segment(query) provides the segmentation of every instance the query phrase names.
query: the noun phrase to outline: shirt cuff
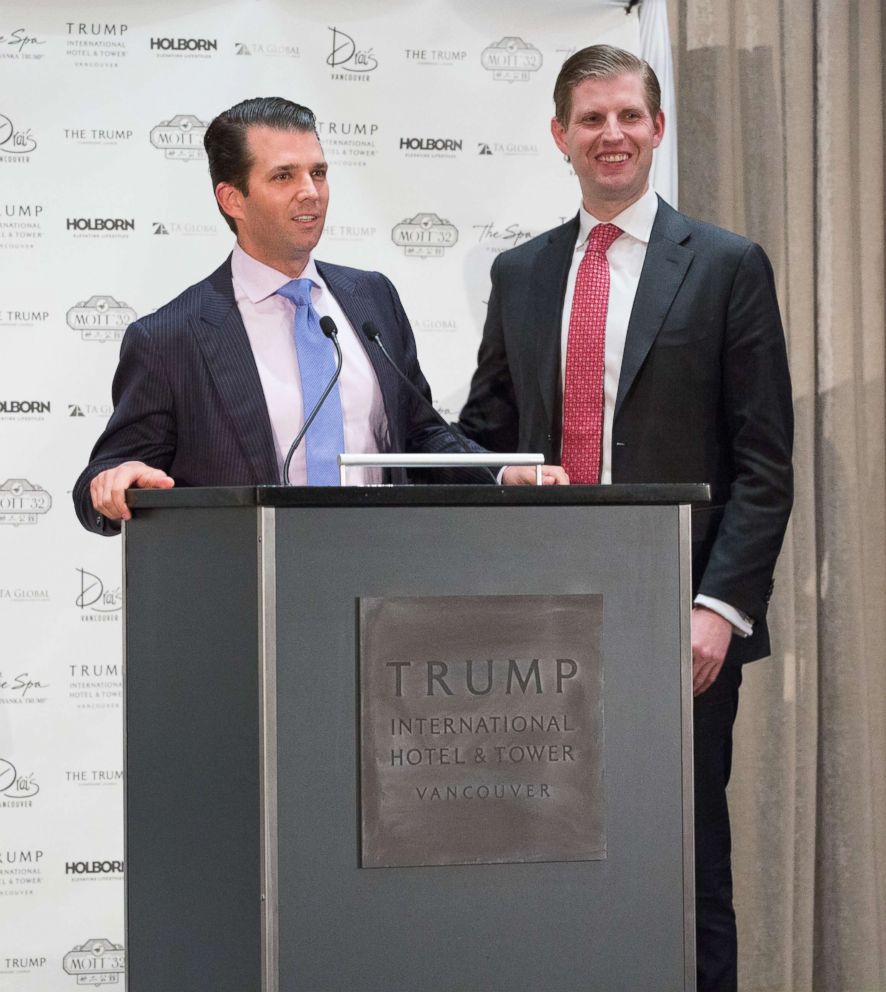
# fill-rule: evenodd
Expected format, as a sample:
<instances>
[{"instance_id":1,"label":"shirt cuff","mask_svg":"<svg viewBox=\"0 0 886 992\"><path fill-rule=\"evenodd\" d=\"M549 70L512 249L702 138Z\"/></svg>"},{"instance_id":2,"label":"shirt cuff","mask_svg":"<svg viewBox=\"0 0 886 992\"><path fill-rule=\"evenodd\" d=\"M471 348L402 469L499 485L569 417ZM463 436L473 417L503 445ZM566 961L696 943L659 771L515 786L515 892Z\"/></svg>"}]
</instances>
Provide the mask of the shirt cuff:
<instances>
[{"instance_id":1,"label":"shirt cuff","mask_svg":"<svg viewBox=\"0 0 886 992\"><path fill-rule=\"evenodd\" d=\"M753 635L753 619L721 600L708 596L699 594L695 598L695 605L702 606L716 612L727 620L733 627L734 633L745 638Z\"/></svg>"}]
</instances>

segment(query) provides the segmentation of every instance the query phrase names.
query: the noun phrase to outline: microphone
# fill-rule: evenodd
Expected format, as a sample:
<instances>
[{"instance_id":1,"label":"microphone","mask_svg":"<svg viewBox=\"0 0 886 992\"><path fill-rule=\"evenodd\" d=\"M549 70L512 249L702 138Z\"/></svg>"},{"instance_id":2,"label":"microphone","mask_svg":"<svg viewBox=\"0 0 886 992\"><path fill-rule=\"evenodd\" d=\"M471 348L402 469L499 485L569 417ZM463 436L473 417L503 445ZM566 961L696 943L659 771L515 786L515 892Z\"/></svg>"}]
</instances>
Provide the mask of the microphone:
<instances>
[{"instance_id":1,"label":"microphone","mask_svg":"<svg viewBox=\"0 0 886 992\"><path fill-rule=\"evenodd\" d=\"M290 446L284 464L282 476L282 485L288 485L290 464L296 450L313 422L326 399L340 376L343 360L342 352L337 339L337 328L332 318L327 315L320 318L319 325L324 335L331 340L336 352L336 368L325 389Z\"/></svg>"},{"instance_id":2,"label":"microphone","mask_svg":"<svg viewBox=\"0 0 886 992\"><path fill-rule=\"evenodd\" d=\"M465 453L475 453L468 444L465 438L456 431L451 426L415 384L398 366L388 352L382 340L379 330L372 321L366 320L360 328L369 341L376 344L387 361L399 377L419 399L458 444ZM494 484L499 484L496 476L488 466L483 466L484 470L488 473Z\"/></svg>"}]
</instances>

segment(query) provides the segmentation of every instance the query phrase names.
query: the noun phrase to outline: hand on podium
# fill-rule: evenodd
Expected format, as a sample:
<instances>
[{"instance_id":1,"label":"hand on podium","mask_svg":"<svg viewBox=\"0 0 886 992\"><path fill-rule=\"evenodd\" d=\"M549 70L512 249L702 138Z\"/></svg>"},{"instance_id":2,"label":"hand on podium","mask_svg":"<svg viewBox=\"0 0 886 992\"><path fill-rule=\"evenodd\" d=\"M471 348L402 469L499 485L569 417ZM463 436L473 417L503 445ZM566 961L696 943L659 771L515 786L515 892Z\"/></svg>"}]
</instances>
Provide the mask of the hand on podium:
<instances>
[{"instance_id":1,"label":"hand on podium","mask_svg":"<svg viewBox=\"0 0 886 992\"><path fill-rule=\"evenodd\" d=\"M131 520L131 512L125 503L125 493L128 488L169 489L174 487L174 480L160 469L153 468L142 462L130 460L110 469L104 470L93 478L90 484L90 492L93 505L97 512L112 520Z\"/></svg>"},{"instance_id":2,"label":"hand on podium","mask_svg":"<svg viewBox=\"0 0 886 992\"><path fill-rule=\"evenodd\" d=\"M507 466L502 473L501 482L505 485L536 485L536 466ZM568 485L570 480L562 467L544 464L542 468L542 485Z\"/></svg>"}]
</instances>

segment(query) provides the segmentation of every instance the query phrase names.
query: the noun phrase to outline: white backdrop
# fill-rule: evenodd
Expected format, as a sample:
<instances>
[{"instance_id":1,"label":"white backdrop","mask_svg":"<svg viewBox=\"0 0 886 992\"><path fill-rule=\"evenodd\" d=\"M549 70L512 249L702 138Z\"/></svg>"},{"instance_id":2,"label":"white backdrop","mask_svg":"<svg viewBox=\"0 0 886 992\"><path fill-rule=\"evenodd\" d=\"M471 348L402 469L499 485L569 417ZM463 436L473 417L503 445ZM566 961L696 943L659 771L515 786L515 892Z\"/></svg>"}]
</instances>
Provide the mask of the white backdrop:
<instances>
[{"instance_id":1,"label":"white backdrop","mask_svg":"<svg viewBox=\"0 0 886 992\"><path fill-rule=\"evenodd\" d=\"M415 330L421 360L441 411L455 416L465 396L480 337L491 261L496 253L563 221L579 206L576 180L549 136L553 83L561 62L580 46L605 41L639 52L639 20L620 0L509 0L390 0L370 6L354 0L200 2L93 2L74 5L14 2L0 11L0 702L0 989L14 992L60 992L79 986L123 985L120 540L102 540L79 529L69 494L110 411L110 385L124 326L212 271L230 250L231 236L215 207L202 148L203 127L217 112L248 96L282 95L314 108L330 166L331 206L318 258L384 271L397 285Z\"/></svg>"}]
</instances>

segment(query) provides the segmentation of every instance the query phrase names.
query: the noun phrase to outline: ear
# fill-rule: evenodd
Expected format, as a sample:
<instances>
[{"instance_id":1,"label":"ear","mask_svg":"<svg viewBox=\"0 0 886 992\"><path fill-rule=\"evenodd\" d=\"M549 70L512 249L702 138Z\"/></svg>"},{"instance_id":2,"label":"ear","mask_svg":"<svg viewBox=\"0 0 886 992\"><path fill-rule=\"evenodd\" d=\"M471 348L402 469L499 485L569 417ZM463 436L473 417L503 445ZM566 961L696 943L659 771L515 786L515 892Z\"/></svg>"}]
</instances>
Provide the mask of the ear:
<instances>
[{"instance_id":1,"label":"ear","mask_svg":"<svg viewBox=\"0 0 886 992\"><path fill-rule=\"evenodd\" d=\"M663 139L665 128L665 117L663 111L659 110L654 121L653 138L652 143L654 148L658 147Z\"/></svg>"},{"instance_id":2,"label":"ear","mask_svg":"<svg viewBox=\"0 0 886 992\"><path fill-rule=\"evenodd\" d=\"M556 145L561 152L568 157L569 153L565 138L566 138L566 130L557 118L555 117L551 119L551 132Z\"/></svg>"},{"instance_id":3,"label":"ear","mask_svg":"<svg viewBox=\"0 0 886 992\"><path fill-rule=\"evenodd\" d=\"M225 214L236 220L242 219L244 215L243 208L243 194L234 186L226 182L219 182L215 189L215 196L220 207Z\"/></svg>"}]
</instances>

